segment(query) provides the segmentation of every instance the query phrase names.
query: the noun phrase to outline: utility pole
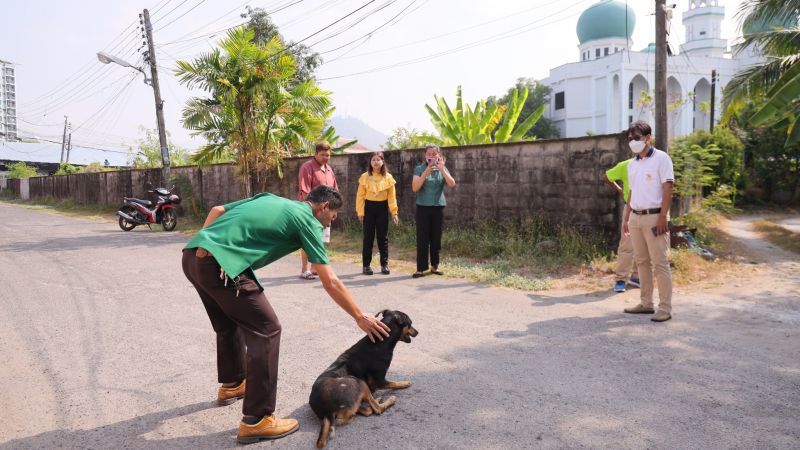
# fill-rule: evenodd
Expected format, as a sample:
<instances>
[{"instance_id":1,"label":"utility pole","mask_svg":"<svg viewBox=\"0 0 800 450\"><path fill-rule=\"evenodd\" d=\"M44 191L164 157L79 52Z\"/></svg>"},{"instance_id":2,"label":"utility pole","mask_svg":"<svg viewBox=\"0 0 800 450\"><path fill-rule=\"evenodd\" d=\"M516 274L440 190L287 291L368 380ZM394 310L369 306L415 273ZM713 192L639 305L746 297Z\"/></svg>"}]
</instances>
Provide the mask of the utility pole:
<instances>
[{"instance_id":1,"label":"utility pole","mask_svg":"<svg viewBox=\"0 0 800 450\"><path fill-rule=\"evenodd\" d=\"M68 165L69 161L70 154L71 148L71 132L70 132L67 139L66 150L66 162Z\"/></svg>"},{"instance_id":2,"label":"utility pole","mask_svg":"<svg viewBox=\"0 0 800 450\"><path fill-rule=\"evenodd\" d=\"M65 150L66 140L68 121L68 116L65 115L64 118L65 119L62 137L62 143L60 159L60 163L64 163Z\"/></svg>"},{"instance_id":3,"label":"utility pole","mask_svg":"<svg viewBox=\"0 0 800 450\"><path fill-rule=\"evenodd\" d=\"M157 68L154 45L152 34L152 26L148 9L144 9L142 15L146 34L148 49L146 60L148 61L151 69L151 81L155 99L157 124L163 164L163 179L164 187L169 188L170 178L170 165L163 111L163 101L161 98Z\"/></svg>"},{"instance_id":4,"label":"utility pole","mask_svg":"<svg viewBox=\"0 0 800 450\"><path fill-rule=\"evenodd\" d=\"M717 75L716 69L712 70L711 82L710 105L710 130L712 133L714 129L715 117L715 98Z\"/></svg>"},{"instance_id":5,"label":"utility pole","mask_svg":"<svg viewBox=\"0 0 800 450\"><path fill-rule=\"evenodd\" d=\"M668 132L667 99L667 30L666 25L667 17L666 4L665 0L655 0L656 37L655 76L655 147L664 151L668 151Z\"/></svg>"}]
</instances>

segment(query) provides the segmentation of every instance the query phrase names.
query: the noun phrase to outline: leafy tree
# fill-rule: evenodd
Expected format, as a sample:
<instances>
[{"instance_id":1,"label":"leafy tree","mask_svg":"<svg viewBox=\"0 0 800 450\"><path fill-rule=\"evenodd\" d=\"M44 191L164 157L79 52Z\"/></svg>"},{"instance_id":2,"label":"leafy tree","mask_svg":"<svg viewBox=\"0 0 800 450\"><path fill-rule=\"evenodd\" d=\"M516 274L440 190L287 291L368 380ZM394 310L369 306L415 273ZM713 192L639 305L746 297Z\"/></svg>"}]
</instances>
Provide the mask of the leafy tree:
<instances>
[{"instance_id":1,"label":"leafy tree","mask_svg":"<svg viewBox=\"0 0 800 450\"><path fill-rule=\"evenodd\" d=\"M686 136L677 137L671 145L671 153L675 147L684 152L695 144L703 148L711 148L712 144L718 150L719 158L712 170L716 178L711 187L715 189L722 185L728 185L737 189L743 187L743 176L742 169L745 144L727 127L717 126L712 133L704 130L697 130Z\"/></svg>"},{"instance_id":2,"label":"leafy tree","mask_svg":"<svg viewBox=\"0 0 800 450\"><path fill-rule=\"evenodd\" d=\"M431 118L432 123L439 133L439 136L422 135L423 138L439 145L448 146L495 143L511 142L525 140L525 135L542 116L545 109L544 104L518 124L518 120L528 97L528 91L526 87L521 90L513 89L507 105L499 105L481 100L475 104L474 108L463 104L461 90L461 86L457 86L456 105L455 109L451 109L445 100L435 95L437 110L426 104L425 106Z\"/></svg>"},{"instance_id":3,"label":"leafy tree","mask_svg":"<svg viewBox=\"0 0 800 450\"><path fill-rule=\"evenodd\" d=\"M714 144L703 147L697 144L674 146L669 153L673 163L675 182L673 192L676 197L683 198L702 195L702 189L713 185L719 177L713 172L721 156L719 148Z\"/></svg>"},{"instance_id":4,"label":"leafy tree","mask_svg":"<svg viewBox=\"0 0 800 450\"><path fill-rule=\"evenodd\" d=\"M139 126L139 132L144 136L137 141L137 146L138 150L134 153L133 149L129 147L129 153L128 164L135 168L157 168L162 167L162 157L159 137L156 129L149 129ZM174 145L170 139L169 133L167 131L167 144L171 166L189 165L191 161L190 155L187 149Z\"/></svg>"},{"instance_id":5,"label":"leafy tree","mask_svg":"<svg viewBox=\"0 0 800 450\"><path fill-rule=\"evenodd\" d=\"M254 8L247 6L246 8L247 12L240 17L249 19L247 26L254 31L253 41L260 44L268 44L273 38L277 38L285 47L289 54L293 56L297 65L295 79L297 83L315 79L315 70L322 64L322 59L318 53L314 52L304 44L299 44L291 41L287 43L280 33L278 28L271 20L268 13L262 8Z\"/></svg>"},{"instance_id":6,"label":"leafy tree","mask_svg":"<svg viewBox=\"0 0 800 450\"><path fill-rule=\"evenodd\" d=\"M800 44L798 22L798 10L800 10L800 0L755 0L742 3L738 12L744 30L765 28L765 24L781 23L785 25L772 27L766 31L746 33L738 51L754 47L759 49L767 58L766 63L747 67L738 72L727 86L725 92L725 103L730 108L740 108L755 96L764 95L765 101L749 119L751 126L772 126L783 122L786 126L787 134L784 145L790 147L800 143L800 126L795 126L800 115Z\"/></svg>"},{"instance_id":7,"label":"leafy tree","mask_svg":"<svg viewBox=\"0 0 800 450\"><path fill-rule=\"evenodd\" d=\"M407 149L421 147L424 143L423 133L415 128L397 127L387 139L387 141L380 147L384 150L392 150Z\"/></svg>"},{"instance_id":8,"label":"leafy tree","mask_svg":"<svg viewBox=\"0 0 800 450\"><path fill-rule=\"evenodd\" d=\"M29 166L24 162L20 162L12 164L8 168L8 179L20 179L34 177L40 175L35 167Z\"/></svg>"},{"instance_id":9,"label":"leafy tree","mask_svg":"<svg viewBox=\"0 0 800 450\"><path fill-rule=\"evenodd\" d=\"M59 163L59 169L55 173L55 175L66 175L80 173L81 170L77 167L65 162Z\"/></svg>"},{"instance_id":10,"label":"leafy tree","mask_svg":"<svg viewBox=\"0 0 800 450\"><path fill-rule=\"evenodd\" d=\"M326 119L332 112L330 93L319 89L312 80L298 82L296 61L277 36L265 43L256 42L253 28L239 27L229 31L227 35L211 53L203 54L191 62L179 61L176 73L181 83L190 88L199 88L209 93L209 97L189 99L182 113L185 127L206 138L208 144L195 153L194 160L200 163L208 163L227 154L233 154L239 164L247 195L251 193L251 177L254 173L260 186L265 186L267 178L273 172L282 177L282 157L308 148L321 136Z\"/></svg>"},{"instance_id":11,"label":"leafy tree","mask_svg":"<svg viewBox=\"0 0 800 450\"><path fill-rule=\"evenodd\" d=\"M522 117L528 117L544 105L546 107L550 101L551 88L531 78L518 78L514 87L508 89L507 93L498 99L491 97L487 98L487 103L496 103L499 105L508 105L511 97L514 90L522 91L523 88L527 88L529 93L520 115ZM560 130L549 118L541 117L531 129L526 132L524 137L529 138L549 139L558 138L560 135Z\"/></svg>"}]
</instances>

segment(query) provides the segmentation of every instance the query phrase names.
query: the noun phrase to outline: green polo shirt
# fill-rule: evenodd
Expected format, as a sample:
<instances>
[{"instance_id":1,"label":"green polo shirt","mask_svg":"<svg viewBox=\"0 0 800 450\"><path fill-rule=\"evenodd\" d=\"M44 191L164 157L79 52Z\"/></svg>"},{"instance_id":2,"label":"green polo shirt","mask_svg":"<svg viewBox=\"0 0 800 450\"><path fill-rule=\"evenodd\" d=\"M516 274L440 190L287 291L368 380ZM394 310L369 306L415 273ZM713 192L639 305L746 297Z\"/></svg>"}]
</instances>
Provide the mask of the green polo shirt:
<instances>
[{"instance_id":1,"label":"green polo shirt","mask_svg":"<svg viewBox=\"0 0 800 450\"><path fill-rule=\"evenodd\" d=\"M314 264L328 264L329 260L322 239L323 227L313 214L309 203L291 200L268 193L264 193L224 205L225 213L216 219L213 223L196 234L185 247L186 249L201 247L210 252L229 277L235 277L247 270L257 270L300 248L305 251L310 262Z\"/></svg>"},{"instance_id":2,"label":"green polo shirt","mask_svg":"<svg viewBox=\"0 0 800 450\"><path fill-rule=\"evenodd\" d=\"M628 179L628 172L627 168L629 163L632 160L628 159L619 163L612 168L606 171L606 175L608 179L612 182L623 181L623 191L624 199L626 202L629 200L630 192L630 187Z\"/></svg>"},{"instance_id":3,"label":"green polo shirt","mask_svg":"<svg viewBox=\"0 0 800 450\"><path fill-rule=\"evenodd\" d=\"M422 206L446 206L446 202L444 194L444 188L445 182L444 177L439 170L434 170L426 177L421 188L416 194L416 204ZM420 177L428 165L424 162L415 168L414 175Z\"/></svg>"}]
</instances>

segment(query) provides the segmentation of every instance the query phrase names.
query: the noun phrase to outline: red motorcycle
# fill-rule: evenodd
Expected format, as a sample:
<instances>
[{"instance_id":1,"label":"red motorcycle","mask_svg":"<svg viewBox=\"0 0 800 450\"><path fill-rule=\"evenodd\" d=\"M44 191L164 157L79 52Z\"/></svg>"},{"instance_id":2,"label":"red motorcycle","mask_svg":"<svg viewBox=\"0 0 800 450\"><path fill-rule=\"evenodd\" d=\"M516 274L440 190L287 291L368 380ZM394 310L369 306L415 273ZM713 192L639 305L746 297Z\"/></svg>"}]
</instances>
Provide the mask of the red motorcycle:
<instances>
[{"instance_id":1,"label":"red motorcycle","mask_svg":"<svg viewBox=\"0 0 800 450\"><path fill-rule=\"evenodd\" d=\"M157 188L146 191L155 195L158 199L154 206L150 200L134 198L123 197L123 204L117 212L119 219L118 223L121 229L125 231L129 231L139 225L146 224L149 228L151 224L161 224L165 231L170 231L174 230L177 224L177 219L176 206L180 204L181 200L180 196L171 192L175 187L174 185L170 191L164 188Z\"/></svg>"}]
</instances>

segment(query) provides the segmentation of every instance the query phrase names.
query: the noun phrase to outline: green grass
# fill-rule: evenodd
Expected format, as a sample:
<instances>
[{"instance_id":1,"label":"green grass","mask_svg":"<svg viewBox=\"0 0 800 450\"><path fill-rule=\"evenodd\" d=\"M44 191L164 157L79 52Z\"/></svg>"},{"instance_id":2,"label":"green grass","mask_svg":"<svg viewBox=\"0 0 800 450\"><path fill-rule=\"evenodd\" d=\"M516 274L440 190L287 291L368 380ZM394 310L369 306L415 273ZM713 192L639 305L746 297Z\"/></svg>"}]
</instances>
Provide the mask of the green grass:
<instances>
[{"instance_id":1,"label":"green grass","mask_svg":"<svg viewBox=\"0 0 800 450\"><path fill-rule=\"evenodd\" d=\"M608 260L611 254L599 236L568 226L551 225L534 218L521 223L505 222L501 223L481 222L470 228L446 224L442 240L442 263L440 268L449 276L514 289L534 291L550 289L553 279L580 273L582 268L593 261ZM38 198L29 201L11 200L7 202L34 209L45 210L86 218L116 222L115 207L77 204L73 201L48 198ZM416 248L415 228L413 223L402 223L397 226L391 225L389 233L391 262L392 269L410 273L415 270ZM357 264L361 264L362 227L355 221L335 231L329 252L334 259ZM199 217L191 212L191 208L184 207L185 214L179 216L177 231L193 236L202 226L205 216ZM157 224L153 229L161 229Z\"/></svg>"},{"instance_id":2,"label":"green grass","mask_svg":"<svg viewBox=\"0 0 800 450\"><path fill-rule=\"evenodd\" d=\"M548 224L534 218L520 223L507 222L501 223L482 222L472 227L446 226L442 238L442 261L441 268L447 275L499 286L524 290L542 290L550 288L553 277L575 272L583 265L602 255L610 254L598 236L570 227ZM412 223L389 227L390 253L393 267L399 261L402 267L413 273L416 254L415 228ZM360 263L362 232L361 226L356 223L344 227L334 238L331 247L336 254L356 263Z\"/></svg>"}]
</instances>

